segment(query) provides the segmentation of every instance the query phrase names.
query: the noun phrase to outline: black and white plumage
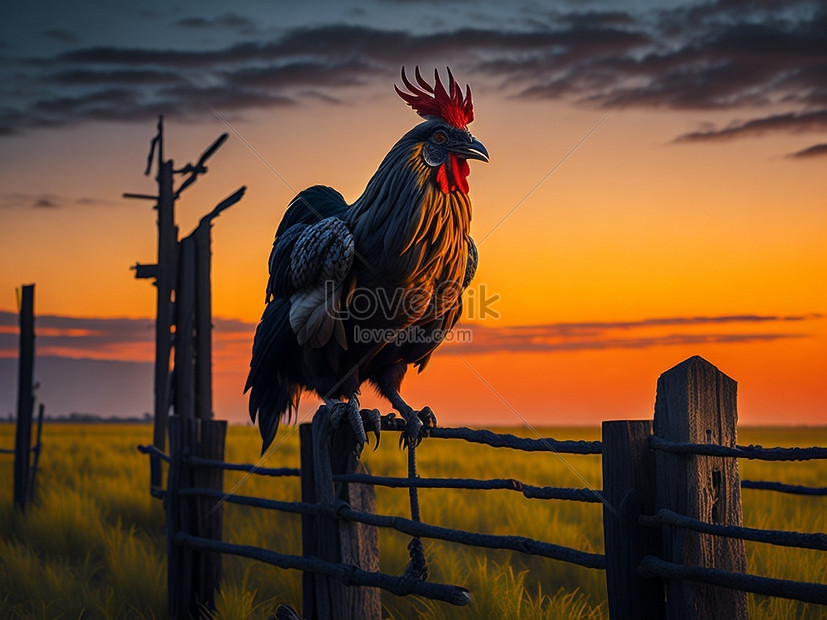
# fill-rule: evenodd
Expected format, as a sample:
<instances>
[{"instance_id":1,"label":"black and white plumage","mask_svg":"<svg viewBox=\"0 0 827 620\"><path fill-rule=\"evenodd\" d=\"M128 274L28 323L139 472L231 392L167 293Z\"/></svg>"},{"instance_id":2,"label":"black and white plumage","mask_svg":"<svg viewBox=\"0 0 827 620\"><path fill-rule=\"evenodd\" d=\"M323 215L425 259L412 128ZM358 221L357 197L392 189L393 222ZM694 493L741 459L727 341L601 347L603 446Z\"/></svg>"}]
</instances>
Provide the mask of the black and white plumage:
<instances>
[{"instance_id":1,"label":"black and white plumage","mask_svg":"<svg viewBox=\"0 0 827 620\"><path fill-rule=\"evenodd\" d=\"M398 394L402 379L411 363L422 371L434 350L458 320L462 310L462 293L472 280L478 259L476 247L470 237L471 204L467 192L468 159L489 160L485 149L464 126L472 117L469 90L464 99L452 78L450 93L439 83L419 98L443 98L444 116L436 116L425 101L426 120L409 131L390 150L360 196L351 206L330 187L315 186L301 192L290 204L277 231L269 263L270 275L264 313L256 332L248 382L250 417L258 420L264 451L276 435L281 416L295 412L302 389L314 391L327 402L341 402L349 420L358 419L358 395L365 380L375 386L408 421L408 439L417 442L422 424L420 417ZM398 335L390 339L363 339L358 334L375 334L377 329ZM367 310L357 303L366 299L375 305ZM416 72L420 85L427 84ZM416 102L410 104L422 113Z\"/></svg>"}]
</instances>

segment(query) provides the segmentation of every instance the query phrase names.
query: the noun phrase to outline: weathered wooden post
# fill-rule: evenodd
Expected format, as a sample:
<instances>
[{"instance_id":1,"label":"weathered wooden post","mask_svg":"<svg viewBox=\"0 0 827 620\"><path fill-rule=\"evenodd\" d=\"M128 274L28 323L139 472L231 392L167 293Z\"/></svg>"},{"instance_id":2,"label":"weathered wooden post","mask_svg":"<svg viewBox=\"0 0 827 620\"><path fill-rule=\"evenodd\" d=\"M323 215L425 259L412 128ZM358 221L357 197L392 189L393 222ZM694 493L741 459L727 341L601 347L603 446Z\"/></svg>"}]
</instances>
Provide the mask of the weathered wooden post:
<instances>
[{"instance_id":1,"label":"weathered wooden post","mask_svg":"<svg viewBox=\"0 0 827 620\"><path fill-rule=\"evenodd\" d=\"M654 420L654 435L673 442L707 443L736 447L737 408L736 401L737 383L701 357L695 355L662 374L658 381ZM713 524L742 526L742 514L738 460L730 458L674 453L658 450L655 455L656 469L656 510L665 509ZM672 526L664 526L662 532L663 559L671 562L745 573L746 564L743 540L714 536ZM708 585L687 580L669 579L665 585L668 620L703 620L708 618L747 619L746 592Z\"/></svg>"},{"instance_id":2,"label":"weathered wooden post","mask_svg":"<svg viewBox=\"0 0 827 620\"><path fill-rule=\"evenodd\" d=\"M35 443L33 449L34 454L29 483L29 501L33 500L35 496L37 485L37 474L42 446L42 431L45 407L44 403L40 403L38 408L37 427Z\"/></svg>"},{"instance_id":3,"label":"weathered wooden post","mask_svg":"<svg viewBox=\"0 0 827 620\"><path fill-rule=\"evenodd\" d=\"M172 350L173 301L171 296L176 287L178 231L175 221L175 194L173 180L173 160L164 160L164 129L163 116L159 116L156 136L152 139L145 174L151 174L153 161L157 161L157 175L158 195L124 193L123 197L156 201L158 235L157 260L155 264L135 264L134 269L136 279L153 279L157 290L156 301L156 327L153 404L154 425L153 430L153 445L161 451L165 450L167 425L171 401L170 357ZM150 486L155 489L161 489L162 472L160 459L153 455L150 459Z\"/></svg>"},{"instance_id":4,"label":"weathered wooden post","mask_svg":"<svg viewBox=\"0 0 827 620\"><path fill-rule=\"evenodd\" d=\"M176 542L176 535L182 533L203 538L222 540L223 510L220 500L182 493L182 489L201 488L223 491L223 470L192 465L188 459L193 456L223 461L227 421L185 419L175 415L169 417L170 465L166 498L169 614L175 618L199 618L203 609L213 609L221 574L221 557L219 553L208 551L197 551Z\"/></svg>"},{"instance_id":5,"label":"weathered wooden post","mask_svg":"<svg viewBox=\"0 0 827 620\"><path fill-rule=\"evenodd\" d=\"M652 514L655 502L655 479L654 456L648 446L652 423L648 420L602 422L602 453L604 506L603 513L605 552L607 561L606 574L610 616L612 620L665 619L664 592L661 580L644 578L638 574L637 567L644 556L650 554L659 555L660 543L658 532L640 525L637 521L641 515Z\"/></svg>"},{"instance_id":6,"label":"weathered wooden post","mask_svg":"<svg viewBox=\"0 0 827 620\"><path fill-rule=\"evenodd\" d=\"M156 264L135 264L135 278L154 278L157 289L153 445L160 450L164 451L172 391L170 367L170 356L175 347L176 393L175 411L178 415L206 418L212 418L211 344L209 340L211 327L209 237L209 222L223 210L240 200L246 188L241 188L202 219L198 231L203 227L207 229L178 242L178 228L175 224L175 202L183 191L207 171L206 162L227 140L229 134L223 133L204 152L196 164L189 164L176 170L172 160L164 160L164 123L160 116L156 135L152 140L145 174L150 175L153 162L157 162L158 196L127 193L123 197L156 201L158 213L158 260ZM161 485L161 462L157 456L150 456L151 488L159 489ZM188 177L175 189L174 174L184 174ZM173 338L173 324L176 330Z\"/></svg>"},{"instance_id":7,"label":"weathered wooden post","mask_svg":"<svg viewBox=\"0 0 827 620\"><path fill-rule=\"evenodd\" d=\"M178 285L176 291L175 318L175 349L174 364L175 390L174 407L176 415L186 418L196 418L195 379L195 359L194 355L195 339L195 315L196 295L195 284L196 262L196 250L194 238L187 236L179 243L180 253ZM211 338L209 331L205 336Z\"/></svg>"},{"instance_id":8,"label":"weathered wooden post","mask_svg":"<svg viewBox=\"0 0 827 620\"><path fill-rule=\"evenodd\" d=\"M372 485L348 483L333 483L332 475L369 472L355 456L356 438L346 421L334 431L331 425L329 408L322 406L314 416L312 424L305 424L300 427L302 484L302 501L335 506L336 501L345 501L356 511L375 512L375 492ZM355 565L367 571L379 571L378 534L375 527L325 516L303 517L303 554L331 561ZM377 588L349 587L332 578L305 573L303 585L304 607L302 617L308 620L377 620L381 618L381 594Z\"/></svg>"},{"instance_id":9,"label":"weathered wooden post","mask_svg":"<svg viewBox=\"0 0 827 620\"><path fill-rule=\"evenodd\" d=\"M313 432L311 423L301 423L299 428L300 438L301 501L312 505L318 502L315 489L315 474L313 440ZM305 570L302 575L303 591L303 602L302 617L306 620L316 620L319 616L316 603L316 574ZM304 557L319 557L317 526L317 516L303 514L301 518L302 530L302 548Z\"/></svg>"},{"instance_id":10,"label":"weathered wooden post","mask_svg":"<svg viewBox=\"0 0 827 620\"><path fill-rule=\"evenodd\" d=\"M195 597L198 604L209 609L215 609L215 592L219 589L221 576L221 553L206 551L196 551L193 555L195 582ZM196 536L221 541L223 533L223 505L222 501L206 497L193 497L195 522L192 529ZM193 454L202 458L223 461L224 456L227 422L223 420L208 420L202 419L197 422L200 432ZM223 470L212 467L195 467L192 473L193 485L198 488L203 488L223 492Z\"/></svg>"},{"instance_id":11,"label":"weathered wooden post","mask_svg":"<svg viewBox=\"0 0 827 620\"><path fill-rule=\"evenodd\" d=\"M35 352L34 310L34 284L22 286L20 306L20 335L17 412L14 467L14 487L13 496L15 505L21 512L25 511L28 501L30 489L31 457L31 433L33 409L34 405L33 380Z\"/></svg>"},{"instance_id":12,"label":"weathered wooden post","mask_svg":"<svg viewBox=\"0 0 827 620\"><path fill-rule=\"evenodd\" d=\"M194 599L192 567L192 550L175 542L175 536L180 532L189 533L190 520L188 511L187 498L179 495L180 490L192 486L191 471L184 458L189 455L195 429L195 421L191 419L183 420L177 416L169 416L169 446L170 462L166 492L164 499L166 516L168 587L169 614L173 618L187 618L191 612L191 603Z\"/></svg>"},{"instance_id":13,"label":"weathered wooden post","mask_svg":"<svg viewBox=\"0 0 827 620\"><path fill-rule=\"evenodd\" d=\"M212 338L211 267L211 220L202 220L194 232L195 252L195 328L197 336L195 347L195 390L196 410L200 419L213 419L212 382Z\"/></svg>"}]
</instances>

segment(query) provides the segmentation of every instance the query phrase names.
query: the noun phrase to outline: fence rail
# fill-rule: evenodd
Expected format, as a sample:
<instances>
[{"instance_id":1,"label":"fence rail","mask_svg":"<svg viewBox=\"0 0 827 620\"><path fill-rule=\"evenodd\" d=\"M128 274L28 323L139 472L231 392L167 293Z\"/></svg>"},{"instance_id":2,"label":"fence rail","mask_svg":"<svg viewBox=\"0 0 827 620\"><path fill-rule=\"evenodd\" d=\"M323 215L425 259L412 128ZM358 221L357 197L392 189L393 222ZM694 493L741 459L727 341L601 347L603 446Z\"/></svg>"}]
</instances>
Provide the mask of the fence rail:
<instances>
[{"instance_id":1,"label":"fence rail","mask_svg":"<svg viewBox=\"0 0 827 620\"><path fill-rule=\"evenodd\" d=\"M304 571L305 618L377 618L381 613L377 587L399 595L413 594L461 606L472 601L471 594L461 586L431 583L415 576L411 567L400 577L379 571L375 545L377 528L392 529L412 538L410 549L425 538L484 548L510 550L606 571L611 619L638 617L676 619L707 617L713 600L716 612L737 619L746 617L746 591L827 605L827 585L770 578L746 574L743 540L827 552L827 534L750 528L742 526L740 488L778 491L806 495L825 495L825 488L739 479L737 458L799 461L822 458L827 448L769 448L734 445L734 383L702 359L693 358L660 377L654 429L649 421L603 423L603 441L561 441L550 438L529 439L494 432L459 428L431 428L430 436L527 451L603 455L604 490L530 485L515 479L474 479L371 476L353 457L353 435L346 426L333 433L324 407L311 425L301 425L302 468L264 468L249 464L230 463L204 449L194 422L171 417L171 452L169 456L152 446L138 449L171 464L166 498L168 510L179 505L177 516L167 522L173 574L184 576L206 571L191 563L230 554L251 558L283 568ZM593 553L530 538L470 532L421 522L412 505L412 518L375 513L374 486L414 489L512 490L532 499L603 503L605 554ZM224 502L302 515L303 556L222 542L219 535L203 535L198 528L205 519L221 511ZM284 501L223 492L222 484L198 485L209 472L240 471L263 476L301 477L302 501ZM709 411L692 413L692 398L672 398L676 376L683 395L717 403L711 414L722 424L717 443L704 443L697 438L676 436L667 426L677 401L688 415L709 415ZM686 492L682 476L700 482L701 487L685 497L691 500L680 512L664 501L663 490L674 498ZM178 617L209 599L209 593L180 595L172 610ZM704 556L707 536L716 536L716 557ZM400 421L388 415L381 420L383 429L397 429ZM172 430L172 425L190 425L190 431ZM714 428L711 420L697 425L699 429ZM651 536L652 527L660 530L661 537Z\"/></svg>"},{"instance_id":2,"label":"fence rail","mask_svg":"<svg viewBox=\"0 0 827 620\"><path fill-rule=\"evenodd\" d=\"M535 439L519 437L511 434L501 434L486 430L474 430L466 428L446 428L439 427L429 430L429 436L446 439L460 439L472 443L484 444L492 447L513 449L530 452L554 452L558 453L587 455L602 454L602 443L598 441L584 441L558 440L551 438L539 438Z\"/></svg>"},{"instance_id":3,"label":"fence rail","mask_svg":"<svg viewBox=\"0 0 827 620\"><path fill-rule=\"evenodd\" d=\"M819 533L803 533L791 531L773 530L711 524L697 519L690 518L670 510L663 509L654 515L644 515L639 518L639 523L646 526L655 527L663 525L674 525L699 532L782 546L822 550L827 551L827 535Z\"/></svg>"},{"instance_id":4,"label":"fence rail","mask_svg":"<svg viewBox=\"0 0 827 620\"><path fill-rule=\"evenodd\" d=\"M761 481L741 480L741 488L760 490L769 490L791 494L811 496L823 496L827 495L827 487L813 487L797 485L793 485L770 481Z\"/></svg>"},{"instance_id":5,"label":"fence rail","mask_svg":"<svg viewBox=\"0 0 827 620\"><path fill-rule=\"evenodd\" d=\"M348 586L363 586L381 588L400 596L413 594L447 602L459 606L469 604L473 599L469 591L461 587L434 583L380 573L364 571L357 566L325 561L318 558L283 554L251 546L239 545L193 536L179 532L175 537L176 544L183 545L202 550L214 550L229 554L255 559L282 568L290 568L332 577Z\"/></svg>"},{"instance_id":6,"label":"fence rail","mask_svg":"<svg viewBox=\"0 0 827 620\"><path fill-rule=\"evenodd\" d=\"M776 447L772 448L765 448L761 446L739 446L731 447L714 444L706 444L671 441L652 435L649 439L649 444L653 449L672 453L711 456L730 457L769 461L799 461L817 459L827 459L827 447L791 448Z\"/></svg>"},{"instance_id":7,"label":"fence rail","mask_svg":"<svg viewBox=\"0 0 827 620\"><path fill-rule=\"evenodd\" d=\"M515 479L489 479L431 478L408 478L376 476L364 474L333 475L333 482L356 483L369 484L394 488L432 488L482 490L509 490L522 493L526 498L537 499L556 499L595 503L603 502L601 491L588 488L543 487L530 485Z\"/></svg>"},{"instance_id":8,"label":"fence rail","mask_svg":"<svg viewBox=\"0 0 827 620\"><path fill-rule=\"evenodd\" d=\"M827 604L827 585L801 582L730 572L704 567L690 566L666 561L653 556L646 556L641 562L640 571L644 576L678 580L689 580L739 591L790 599L823 605Z\"/></svg>"}]
</instances>

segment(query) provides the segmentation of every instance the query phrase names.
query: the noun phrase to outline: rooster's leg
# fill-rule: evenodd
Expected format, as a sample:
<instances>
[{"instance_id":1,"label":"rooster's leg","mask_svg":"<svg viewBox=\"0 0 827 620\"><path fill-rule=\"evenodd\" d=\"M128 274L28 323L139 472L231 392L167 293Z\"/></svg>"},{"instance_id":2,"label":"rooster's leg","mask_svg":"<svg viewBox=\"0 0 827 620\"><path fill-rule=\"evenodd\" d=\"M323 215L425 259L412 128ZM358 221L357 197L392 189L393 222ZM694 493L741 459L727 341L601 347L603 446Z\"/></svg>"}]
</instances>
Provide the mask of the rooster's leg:
<instances>
[{"instance_id":1,"label":"rooster's leg","mask_svg":"<svg viewBox=\"0 0 827 620\"><path fill-rule=\"evenodd\" d=\"M427 435L428 429L436 427L436 418L430 407L425 407L418 411L414 410L411 406L406 403L399 393L398 389L390 388L383 391L389 399L392 405L402 416L406 421L406 428L399 442L404 443L409 446L412 445L416 446L420 443L423 437Z\"/></svg>"},{"instance_id":2,"label":"rooster's leg","mask_svg":"<svg viewBox=\"0 0 827 620\"><path fill-rule=\"evenodd\" d=\"M360 411L360 405L357 395L352 395L347 402L325 399L325 403L332 410L331 419L334 428L338 428L346 418L353 431L356 439L355 453L357 458L360 456L365 444L368 443L365 421L369 422L367 428L375 433L377 448L379 443L380 415L378 410L368 410Z\"/></svg>"}]
</instances>

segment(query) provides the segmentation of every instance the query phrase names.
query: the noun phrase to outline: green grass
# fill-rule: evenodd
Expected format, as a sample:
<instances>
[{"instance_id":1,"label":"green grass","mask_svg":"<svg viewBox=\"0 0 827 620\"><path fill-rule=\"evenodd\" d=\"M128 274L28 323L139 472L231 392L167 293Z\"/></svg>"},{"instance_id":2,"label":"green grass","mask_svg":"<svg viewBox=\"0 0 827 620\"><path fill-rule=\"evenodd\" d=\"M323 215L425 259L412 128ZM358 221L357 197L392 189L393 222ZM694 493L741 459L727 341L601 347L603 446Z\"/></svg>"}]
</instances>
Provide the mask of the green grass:
<instances>
[{"instance_id":1,"label":"green grass","mask_svg":"<svg viewBox=\"0 0 827 620\"><path fill-rule=\"evenodd\" d=\"M134 446L151 441L149 426L81 425L46 425L36 501L24 518L11 508L12 457L0 459L0 618L23 619L166 618L165 545L162 504L148 495L148 461ZM425 540L431 580L469 587L476 602L464 609L412 597L382 596L386 618L427 618L459 620L466 618L608 618L604 572L507 551L485 551ZM424 490L420 494L423 521L478 532L522 535L599 553L603 551L601 505L531 500L511 491ZM601 464L598 456L564 456L501 450L454 441L430 440L417 451L421 476L514 477L530 484L601 488ZM301 574L225 555L223 585L217 601L216 619L266 619L281 601L301 607ZM796 497L768 491L743 490L744 516L746 526L812 532L827 532L825 498ZM300 518L292 515L229 505L225 506L225 540L301 554ZM748 570L757 575L827 583L827 564L824 553L747 543ZM741 462L741 477L823 486L827 477L826 463ZM298 479L272 479L227 472L224 487L245 494L298 501L300 493ZM827 429L744 429L738 441L766 445L827 445ZM749 596L751 617L775 619L824 618L826 608L779 599ZM395 448L395 438L386 437L380 450L363 455L375 475L406 476L406 458ZM382 570L399 575L406 567L408 538L393 531L379 532ZM237 462L255 462L260 445L255 428L230 427L226 459ZM407 490L376 488L380 513L409 515ZM287 431L278 439L284 442L264 466L298 466L298 433ZM599 429L554 429L543 433L561 439L599 439ZM13 446L13 426L0 424L0 447Z\"/></svg>"}]
</instances>

